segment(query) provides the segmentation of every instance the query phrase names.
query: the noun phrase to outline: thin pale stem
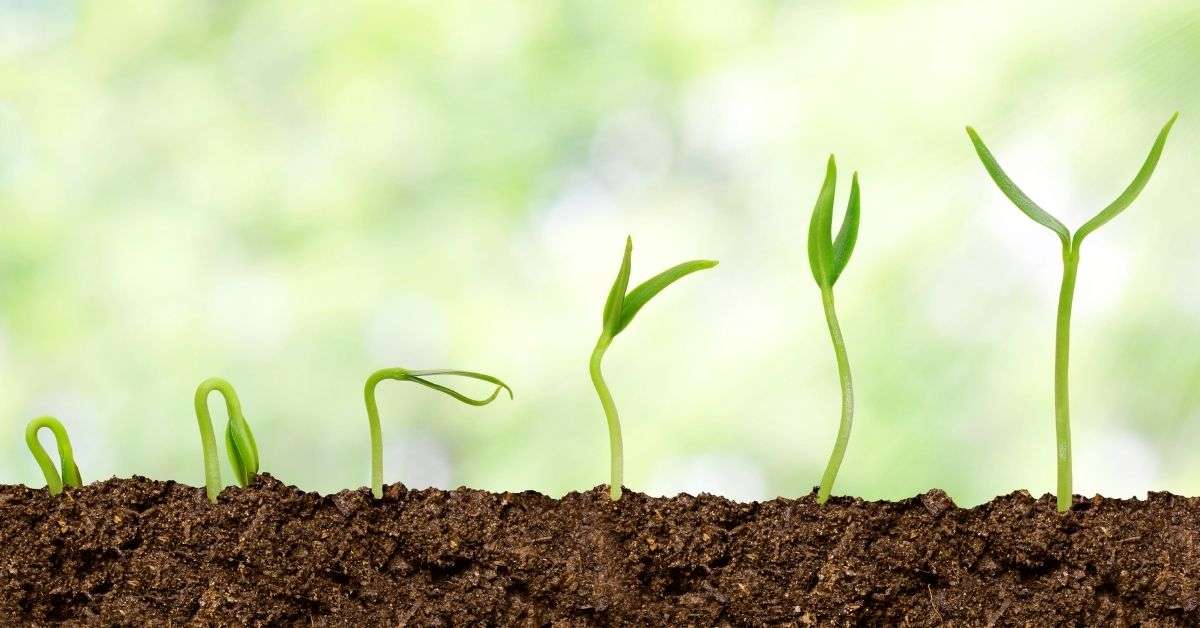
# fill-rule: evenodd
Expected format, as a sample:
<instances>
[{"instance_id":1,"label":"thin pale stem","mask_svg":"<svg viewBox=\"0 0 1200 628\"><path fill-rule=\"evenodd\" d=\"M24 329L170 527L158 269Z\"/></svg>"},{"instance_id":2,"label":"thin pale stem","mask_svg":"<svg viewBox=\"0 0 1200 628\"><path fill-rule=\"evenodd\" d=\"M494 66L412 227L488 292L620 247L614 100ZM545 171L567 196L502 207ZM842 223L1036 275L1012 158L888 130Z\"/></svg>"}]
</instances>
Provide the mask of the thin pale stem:
<instances>
[{"instance_id":1,"label":"thin pale stem","mask_svg":"<svg viewBox=\"0 0 1200 628\"><path fill-rule=\"evenodd\" d=\"M608 334L602 334L591 356L589 367L591 378L600 400L606 417L610 440L610 499L616 501L620 499L622 494L623 472L623 450L621 430L618 413L610 391L603 378L601 367L602 358L612 339Z\"/></svg>"},{"instance_id":2,"label":"thin pale stem","mask_svg":"<svg viewBox=\"0 0 1200 628\"><path fill-rule=\"evenodd\" d=\"M1055 407L1057 474L1057 507L1060 512L1066 512L1071 506L1073 497L1069 394L1069 363L1070 323L1079 258L1078 241L1072 246L1064 247L1063 257L1064 269L1059 299L1056 327L1055 370Z\"/></svg>"},{"instance_id":3,"label":"thin pale stem","mask_svg":"<svg viewBox=\"0 0 1200 628\"><path fill-rule=\"evenodd\" d=\"M30 421L27 426L25 436L27 445L40 468L47 482L47 487L53 496L61 493L64 485L78 487L83 484L73 456L73 451L66 430L58 420L49 416L43 416ZM38 439L38 432L43 428L49 428L54 435L61 465L63 470L61 476Z\"/></svg>"},{"instance_id":4,"label":"thin pale stem","mask_svg":"<svg viewBox=\"0 0 1200 628\"><path fill-rule=\"evenodd\" d=\"M364 390L364 397L368 416L371 445L371 483L373 498L380 499L383 495L383 452L381 428L375 390L379 383L386 379L393 379L402 381L408 378L408 374L405 369L395 368L380 370L372 374L367 380Z\"/></svg>"},{"instance_id":5,"label":"thin pale stem","mask_svg":"<svg viewBox=\"0 0 1200 628\"><path fill-rule=\"evenodd\" d=\"M847 353L835 310L831 288L822 288L822 301L837 363L842 395L842 406L840 423L834 447L821 481L818 492L818 503L823 504L828 500L839 469L842 463L852 427L854 410L853 387Z\"/></svg>"}]
</instances>

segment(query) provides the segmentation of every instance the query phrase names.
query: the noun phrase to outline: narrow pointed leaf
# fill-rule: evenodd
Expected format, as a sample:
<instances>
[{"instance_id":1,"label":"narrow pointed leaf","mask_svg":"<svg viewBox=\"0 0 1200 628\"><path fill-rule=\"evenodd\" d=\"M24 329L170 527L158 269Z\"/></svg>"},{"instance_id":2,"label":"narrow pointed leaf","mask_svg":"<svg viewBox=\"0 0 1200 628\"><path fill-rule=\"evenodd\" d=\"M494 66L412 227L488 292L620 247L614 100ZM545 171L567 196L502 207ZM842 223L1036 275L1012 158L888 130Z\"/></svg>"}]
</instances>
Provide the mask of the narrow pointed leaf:
<instances>
[{"instance_id":1,"label":"narrow pointed leaf","mask_svg":"<svg viewBox=\"0 0 1200 628\"><path fill-rule=\"evenodd\" d=\"M983 141L973 128L968 126L966 130L984 167L999 188L1019 209L1037 223L1055 232L1064 243L1068 244L1070 240L1069 230L1060 221L1040 207L1025 194L1011 179L1003 170Z\"/></svg>"},{"instance_id":2,"label":"narrow pointed leaf","mask_svg":"<svg viewBox=\"0 0 1200 628\"><path fill-rule=\"evenodd\" d=\"M1084 237L1102 226L1127 208L1136 198L1148 182L1155 169L1164 148L1167 137L1179 114L1177 111L1167 122L1158 135L1146 159L1134 179L1119 197L1080 228L1075 237L1075 243L1081 242Z\"/></svg>"},{"instance_id":3,"label":"narrow pointed leaf","mask_svg":"<svg viewBox=\"0 0 1200 628\"><path fill-rule=\"evenodd\" d=\"M632 239L628 236L626 244L623 260L617 276L607 298L603 313L602 328L611 336L616 334L615 330L621 313L630 275L631 265Z\"/></svg>"},{"instance_id":4,"label":"narrow pointed leaf","mask_svg":"<svg viewBox=\"0 0 1200 628\"><path fill-rule=\"evenodd\" d=\"M623 308L613 332L614 336L628 325L639 310L650 300L669 285L689 274L714 267L719 263L712 260L693 260L675 266L647 280L632 290L625 296Z\"/></svg>"},{"instance_id":5,"label":"narrow pointed leaf","mask_svg":"<svg viewBox=\"0 0 1200 628\"><path fill-rule=\"evenodd\" d=\"M225 442L229 463L233 473L235 482L240 486L244 487L249 484L251 475L243 464L242 452L235 441L231 424L227 424L225 432Z\"/></svg>"},{"instance_id":6,"label":"narrow pointed leaf","mask_svg":"<svg viewBox=\"0 0 1200 628\"><path fill-rule=\"evenodd\" d=\"M832 285L833 272L832 209L836 185L836 164L832 154L828 160L826 175L813 210L808 237L808 251L811 270L816 283L824 288Z\"/></svg>"},{"instance_id":7,"label":"narrow pointed leaf","mask_svg":"<svg viewBox=\"0 0 1200 628\"><path fill-rule=\"evenodd\" d=\"M258 472L259 466L257 447L248 423L242 417L232 418L226 423L225 440L228 458L236 480L240 486L248 486Z\"/></svg>"},{"instance_id":8,"label":"narrow pointed leaf","mask_svg":"<svg viewBox=\"0 0 1200 628\"><path fill-rule=\"evenodd\" d=\"M511 398L512 392L508 386L496 378L478 373L463 371L414 371L409 373L407 380L420 384L448 395L461 402L474 406L481 406L489 404L496 399L501 389L507 390ZM480 380L495 384L496 388L488 397L476 399L465 395L446 386L425 379L419 375L442 375L444 374L452 374Z\"/></svg>"},{"instance_id":9,"label":"narrow pointed leaf","mask_svg":"<svg viewBox=\"0 0 1200 628\"><path fill-rule=\"evenodd\" d=\"M860 192L857 171L853 175L849 200L846 213L838 234L833 244L833 265L830 286L835 283L848 263L856 242L860 218Z\"/></svg>"},{"instance_id":10,"label":"narrow pointed leaf","mask_svg":"<svg viewBox=\"0 0 1200 628\"><path fill-rule=\"evenodd\" d=\"M507 391L511 400L514 394L509 386L498 378L483 373L461 370L435 369L437 370L412 370L408 371L408 375L420 377L446 375L451 375L464 377L492 383L498 386L497 391L503 389Z\"/></svg>"},{"instance_id":11,"label":"narrow pointed leaf","mask_svg":"<svg viewBox=\"0 0 1200 628\"><path fill-rule=\"evenodd\" d=\"M67 470L63 473L63 480L65 485L76 487L82 486L82 476L76 463L72 462Z\"/></svg>"}]
</instances>

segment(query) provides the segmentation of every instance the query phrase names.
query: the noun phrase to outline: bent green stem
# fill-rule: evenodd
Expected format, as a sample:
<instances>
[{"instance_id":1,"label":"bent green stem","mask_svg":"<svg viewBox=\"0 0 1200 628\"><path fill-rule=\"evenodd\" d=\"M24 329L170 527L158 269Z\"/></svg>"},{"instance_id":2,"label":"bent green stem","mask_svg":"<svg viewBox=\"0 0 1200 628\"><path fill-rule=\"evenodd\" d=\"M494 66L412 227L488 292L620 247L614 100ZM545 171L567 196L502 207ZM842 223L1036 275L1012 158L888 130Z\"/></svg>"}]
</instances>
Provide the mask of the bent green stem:
<instances>
[{"instance_id":1,"label":"bent green stem","mask_svg":"<svg viewBox=\"0 0 1200 628\"><path fill-rule=\"evenodd\" d=\"M243 487L248 486L258 471L259 465L257 448L250 428L243 415L239 398L229 382L220 378L210 378L201 383L195 392L194 405L201 436L207 496L210 502L215 503L222 487L222 482L211 417L207 401L209 394L215 391L220 393L224 399L228 416L225 434L225 442L230 466L239 485Z\"/></svg>"},{"instance_id":2,"label":"bent green stem","mask_svg":"<svg viewBox=\"0 0 1200 628\"><path fill-rule=\"evenodd\" d=\"M27 425L25 435L27 446L45 477L49 491L53 495L61 494L64 485L79 488L82 484L81 475L74 459L71 444L64 426L52 416L43 416L32 420ZM63 472L61 476L38 439L38 432L43 428L49 428L54 436Z\"/></svg>"},{"instance_id":3,"label":"bent green stem","mask_svg":"<svg viewBox=\"0 0 1200 628\"><path fill-rule=\"evenodd\" d=\"M839 469L842 463L852 427L854 410L853 387L847 353L835 310L832 289L821 289L825 315L833 346L838 369L842 398L841 418L834 447L820 483L817 499L819 504L823 504L828 500Z\"/></svg>"},{"instance_id":4,"label":"bent green stem","mask_svg":"<svg viewBox=\"0 0 1200 628\"><path fill-rule=\"evenodd\" d=\"M491 403L504 388L512 399L513 395L511 388L499 379L482 373L457 370L427 370L415 371L397 367L378 370L367 379L364 388L364 399L368 416L371 445L371 483L373 498L380 499L383 495L383 451L381 427L375 388L384 380L409 381L420 384L448 395L468 405L481 406ZM466 396L450 388L425 379L424 376L453 375L485 381L496 385L496 389L487 398L477 399Z\"/></svg>"},{"instance_id":5,"label":"bent green stem","mask_svg":"<svg viewBox=\"0 0 1200 628\"><path fill-rule=\"evenodd\" d=\"M619 418L615 403L601 371L601 364L605 352L612 341L612 337L606 334L602 334L599 339L589 361L589 369L592 381L599 397L606 418L610 439L610 498L614 501L621 499L623 483L623 445Z\"/></svg>"},{"instance_id":6,"label":"bent green stem","mask_svg":"<svg viewBox=\"0 0 1200 628\"><path fill-rule=\"evenodd\" d=\"M1063 249L1064 270L1060 292L1056 325L1055 370L1055 402L1057 477L1057 509L1063 513L1070 508L1073 498L1070 419L1069 402L1069 360L1070 326L1074 292L1079 261L1079 244L1078 238Z\"/></svg>"}]
</instances>

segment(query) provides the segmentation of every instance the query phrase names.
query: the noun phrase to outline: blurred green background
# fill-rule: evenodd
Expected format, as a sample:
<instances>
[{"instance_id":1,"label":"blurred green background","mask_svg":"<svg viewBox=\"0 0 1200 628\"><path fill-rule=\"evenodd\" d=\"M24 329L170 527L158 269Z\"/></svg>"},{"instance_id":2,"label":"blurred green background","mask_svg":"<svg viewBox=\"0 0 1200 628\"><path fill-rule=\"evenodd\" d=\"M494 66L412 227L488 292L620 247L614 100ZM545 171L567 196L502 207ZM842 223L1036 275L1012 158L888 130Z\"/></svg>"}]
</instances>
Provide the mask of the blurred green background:
<instances>
[{"instance_id":1,"label":"blurred green background","mask_svg":"<svg viewBox=\"0 0 1200 628\"><path fill-rule=\"evenodd\" d=\"M894 500L941 486L964 506L1019 488L1046 493L1054 483L1052 388L1053 318L1060 271L1058 240L1009 205L980 167L962 127L973 123L1028 194L1075 228L1130 181L1164 120L1182 111L1154 180L1131 209L1086 242L1077 293L1072 361L1076 492L1126 496L1158 489L1200 494L1200 101L1200 4L1193 2L630 2L344 2L323 11L289 2L76 3L0 1L0 434L0 482L44 484L21 438L26 420L50 412L68 424L85 480L138 474L200 485L203 473L191 395L201 379L218 374L234 382L258 439L264 470L306 489L330 492L367 483L369 466L362 383L374 368L472 368L505 377L517 396L476 410L410 384L382 388L387 482L562 493L607 481L605 422L585 369L627 232L635 238L634 283L684 258L716 257L722 266L679 283L648 307L608 353L605 369L625 422L627 485L654 494L707 490L746 500L807 493L817 481L835 435L839 400L834 360L807 261L805 233L828 152L843 167L837 206L843 207L850 170L861 171L864 209L859 246L836 291L858 392L858 416L836 492Z\"/></svg>"}]
</instances>

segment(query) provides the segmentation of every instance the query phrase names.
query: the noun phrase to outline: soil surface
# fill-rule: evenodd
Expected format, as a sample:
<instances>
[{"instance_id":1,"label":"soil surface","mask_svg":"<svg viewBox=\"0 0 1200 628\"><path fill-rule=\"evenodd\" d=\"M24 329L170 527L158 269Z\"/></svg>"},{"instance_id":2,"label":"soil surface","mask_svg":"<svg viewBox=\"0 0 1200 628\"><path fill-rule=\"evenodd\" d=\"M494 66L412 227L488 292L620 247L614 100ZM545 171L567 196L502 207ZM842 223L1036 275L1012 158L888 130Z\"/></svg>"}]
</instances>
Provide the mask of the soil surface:
<instances>
[{"instance_id":1,"label":"soil surface","mask_svg":"<svg viewBox=\"0 0 1200 628\"><path fill-rule=\"evenodd\" d=\"M138 477L97 482L52 498L45 489L0 485L0 625L48 624L381 625L894 625L1200 625L1200 500L1154 492L1142 500L1082 499L1063 517L1055 512L1053 499L1016 492L971 509L959 509L939 490L896 503L837 498L820 507L813 496L743 504L708 495L652 498L631 491L612 504L604 487L555 500L537 493L413 490L392 484L377 503L366 488L325 496L288 487L264 473L250 489L226 488L216 506L207 502L203 489Z\"/></svg>"}]
</instances>

